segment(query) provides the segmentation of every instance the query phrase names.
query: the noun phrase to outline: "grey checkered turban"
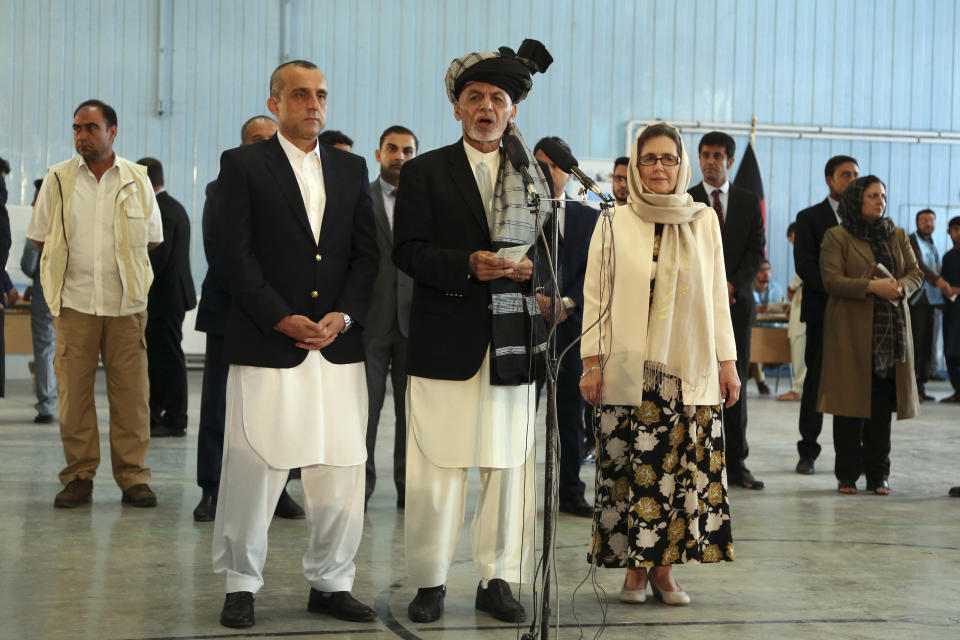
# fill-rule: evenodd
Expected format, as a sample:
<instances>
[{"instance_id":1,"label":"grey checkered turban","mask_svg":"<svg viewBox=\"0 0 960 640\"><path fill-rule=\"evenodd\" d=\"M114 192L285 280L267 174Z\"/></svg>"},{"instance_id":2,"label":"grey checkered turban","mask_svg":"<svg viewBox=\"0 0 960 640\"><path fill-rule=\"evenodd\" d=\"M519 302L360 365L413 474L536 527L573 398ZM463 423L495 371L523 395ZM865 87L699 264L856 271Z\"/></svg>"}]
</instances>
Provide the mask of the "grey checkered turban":
<instances>
[{"instance_id":1,"label":"grey checkered turban","mask_svg":"<svg viewBox=\"0 0 960 640\"><path fill-rule=\"evenodd\" d=\"M455 103L464 87L470 82L485 82L499 87L508 93L515 104L525 98L532 86L532 74L545 71L554 60L541 42L530 39L525 39L516 53L508 47L500 47L497 52L471 53L453 60L448 69L445 80L445 84L449 101Z\"/></svg>"}]
</instances>

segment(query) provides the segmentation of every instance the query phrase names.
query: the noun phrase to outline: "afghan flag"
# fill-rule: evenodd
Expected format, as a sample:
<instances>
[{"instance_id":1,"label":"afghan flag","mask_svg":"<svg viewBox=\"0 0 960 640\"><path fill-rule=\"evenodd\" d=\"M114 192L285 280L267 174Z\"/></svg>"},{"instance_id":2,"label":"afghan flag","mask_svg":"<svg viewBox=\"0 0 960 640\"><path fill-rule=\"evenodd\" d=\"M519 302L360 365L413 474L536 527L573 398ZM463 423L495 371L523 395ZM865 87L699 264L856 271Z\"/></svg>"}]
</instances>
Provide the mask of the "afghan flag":
<instances>
[{"instance_id":1,"label":"afghan flag","mask_svg":"<svg viewBox=\"0 0 960 640\"><path fill-rule=\"evenodd\" d=\"M764 231L766 231L766 214L765 203L762 179L760 173L759 167L752 144L749 143L733 183L737 186L745 189L757 195L760 199Z\"/></svg>"}]
</instances>

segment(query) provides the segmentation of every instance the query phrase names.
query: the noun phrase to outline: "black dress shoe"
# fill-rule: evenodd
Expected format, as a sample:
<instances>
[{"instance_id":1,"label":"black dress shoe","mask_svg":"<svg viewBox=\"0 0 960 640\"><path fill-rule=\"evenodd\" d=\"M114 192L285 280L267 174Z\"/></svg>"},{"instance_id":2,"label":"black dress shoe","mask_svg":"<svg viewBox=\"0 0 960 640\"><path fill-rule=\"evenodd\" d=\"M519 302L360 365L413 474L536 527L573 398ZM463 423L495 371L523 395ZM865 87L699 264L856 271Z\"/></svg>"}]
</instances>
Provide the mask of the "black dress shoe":
<instances>
[{"instance_id":1,"label":"black dress shoe","mask_svg":"<svg viewBox=\"0 0 960 640\"><path fill-rule=\"evenodd\" d=\"M524 607L513 597L510 587L507 582L501 579L492 579L485 590L482 586L482 582L478 586L476 598L476 609L487 613L500 620L508 622L524 622L526 618Z\"/></svg>"},{"instance_id":2,"label":"black dress shoe","mask_svg":"<svg viewBox=\"0 0 960 640\"><path fill-rule=\"evenodd\" d=\"M815 472L814 460L809 458L801 457L796 466L796 472L800 474L811 475Z\"/></svg>"},{"instance_id":3,"label":"black dress shoe","mask_svg":"<svg viewBox=\"0 0 960 640\"><path fill-rule=\"evenodd\" d=\"M949 497L960 497L960 486L955 486L950 489L948 493Z\"/></svg>"},{"instance_id":4,"label":"black dress shoe","mask_svg":"<svg viewBox=\"0 0 960 640\"><path fill-rule=\"evenodd\" d=\"M732 482L733 485L742 487L746 489L755 490L761 490L765 488L765 484L762 480L756 479L748 469L743 469L740 477Z\"/></svg>"},{"instance_id":5,"label":"black dress shoe","mask_svg":"<svg viewBox=\"0 0 960 640\"><path fill-rule=\"evenodd\" d=\"M288 519L305 519L305 511L299 504L295 502L284 487L277 504L275 508L275 516Z\"/></svg>"},{"instance_id":6,"label":"black dress shoe","mask_svg":"<svg viewBox=\"0 0 960 640\"><path fill-rule=\"evenodd\" d=\"M933 401L935 400L935 397L931 396L925 392L923 391L922 391L918 393L920 402Z\"/></svg>"},{"instance_id":7,"label":"black dress shoe","mask_svg":"<svg viewBox=\"0 0 960 640\"><path fill-rule=\"evenodd\" d=\"M311 588L309 596L307 610L312 613L326 614L341 620L356 622L368 622L377 620L377 615L374 609L356 600L349 591L329 592L322 592Z\"/></svg>"},{"instance_id":8,"label":"black dress shoe","mask_svg":"<svg viewBox=\"0 0 960 640\"><path fill-rule=\"evenodd\" d=\"M220 617L220 624L226 627L233 628L248 628L254 626L255 622L254 613L254 601L255 597L252 592L240 591L226 594L224 605Z\"/></svg>"},{"instance_id":9,"label":"black dress shoe","mask_svg":"<svg viewBox=\"0 0 960 640\"><path fill-rule=\"evenodd\" d=\"M441 617L444 609L445 588L444 584L439 586L427 588L419 588L415 597L408 606L408 616L412 621L422 623L431 622L435 621Z\"/></svg>"},{"instance_id":10,"label":"black dress shoe","mask_svg":"<svg viewBox=\"0 0 960 640\"><path fill-rule=\"evenodd\" d=\"M210 494L204 494L200 501L193 511L193 517L196 522L210 522L215 520L217 500L217 496Z\"/></svg>"},{"instance_id":11,"label":"black dress shoe","mask_svg":"<svg viewBox=\"0 0 960 640\"><path fill-rule=\"evenodd\" d=\"M171 427L167 425L157 425L155 426L151 426L150 433L151 438L178 437L186 437L186 428L181 428Z\"/></svg>"},{"instance_id":12,"label":"black dress shoe","mask_svg":"<svg viewBox=\"0 0 960 640\"><path fill-rule=\"evenodd\" d=\"M39 414L34 418L33 422L37 424L48 424L52 423L54 419L53 415L49 414Z\"/></svg>"},{"instance_id":13,"label":"black dress shoe","mask_svg":"<svg viewBox=\"0 0 960 640\"><path fill-rule=\"evenodd\" d=\"M580 517L590 518L594 515L594 510L592 505L588 503L582 495L576 495L571 500L559 500L559 511Z\"/></svg>"}]
</instances>

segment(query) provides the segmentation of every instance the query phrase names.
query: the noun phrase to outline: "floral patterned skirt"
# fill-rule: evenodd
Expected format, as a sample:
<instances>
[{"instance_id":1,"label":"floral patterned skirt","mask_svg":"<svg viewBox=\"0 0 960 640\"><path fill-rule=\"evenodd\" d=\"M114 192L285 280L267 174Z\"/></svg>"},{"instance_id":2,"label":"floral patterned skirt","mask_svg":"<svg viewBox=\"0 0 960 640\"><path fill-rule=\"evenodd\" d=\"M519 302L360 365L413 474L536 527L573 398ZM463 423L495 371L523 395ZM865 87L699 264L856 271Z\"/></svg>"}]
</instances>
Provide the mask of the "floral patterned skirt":
<instances>
[{"instance_id":1,"label":"floral patterned skirt","mask_svg":"<svg viewBox=\"0 0 960 640\"><path fill-rule=\"evenodd\" d=\"M732 561L734 556L727 491L722 429L718 406L683 406L677 378L665 376L659 389L646 389L641 406L605 405L598 410L596 480L596 504L591 549L587 557L588 562L605 567L644 567L705 562Z\"/></svg>"}]
</instances>

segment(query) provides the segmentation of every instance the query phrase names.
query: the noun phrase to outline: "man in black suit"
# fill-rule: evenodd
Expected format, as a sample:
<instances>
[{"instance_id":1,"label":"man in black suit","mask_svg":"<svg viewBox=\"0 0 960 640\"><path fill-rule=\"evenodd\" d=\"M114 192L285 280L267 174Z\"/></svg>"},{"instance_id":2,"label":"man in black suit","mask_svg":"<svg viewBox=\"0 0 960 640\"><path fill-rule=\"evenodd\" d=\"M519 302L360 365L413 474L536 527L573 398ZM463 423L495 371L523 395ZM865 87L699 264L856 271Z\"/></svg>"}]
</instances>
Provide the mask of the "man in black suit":
<instances>
[{"instance_id":1,"label":"man in black suit","mask_svg":"<svg viewBox=\"0 0 960 640\"><path fill-rule=\"evenodd\" d=\"M584 456L583 421L585 403L579 388L579 382L582 371L579 342L567 352L560 364L557 382L557 417L560 449L559 476L559 511L586 518L593 517L593 505L587 502L584 497L585 485L580 479L579 475ZM560 202L558 207L559 233L559 281L562 304L558 305L557 354L561 353L579 337L582 330L583 287L590 241L599 213L596 209L577 202ZM555 165L542 148L546 138L539 141L534 148L534 157L548 167L551 176L555 198L565 198L565 186L572 176ZM538 301L545 319L549 320L551 299L538 293ZM552 137L555 143L570 152L569 145L559 137ZM544 383L543 378L537 383L539 405L540 392Z\"/></svg>"},{"instance_id":2,"label":"man in black suit","mask_svg":"<svg viewBox=\"0 0 960 640\"><path fill-rule=\"evenodd\" d=\"M379 268L364 333L365 361L369 406L366 436L367 450L365 507L373 493L376 483L375 449L381 410L385 399L387 373L390 372L395 418L393 457L393 478L397 493L396 504L399 509L405 507L406 422L405 411L407 338L409 331L409 319L413 282L408 275L398 270L392 261L394 210L401 169L404 163L416 156L419 141L410 129L395 124L383 131L375 157L380 164L380 175L370 185L380 259Z\"/></svg>"},{"instance_id":3,"label":"man in black suit","mask_svg":"<svg viewBox=\"0 0 960 640\"><path fill-rule=\"evenodd\" d=\"M303 557L303 574L311 586L307 610L357 622L376 620L376 612L350 595L355 573L354 557L362 535L367 397L364 379L362 333L378 260L367 170L362 157L317 143L326 120L327 86L323 73L310 62L298 60L281 64L271 76L268 109L278 117L279 133L269 140L223 152L218 182L216 270L232 299L225 328L225 353L229 365L224 455L213 544L214 571L226 573L226 597L220 620L224 626L240 628L254 625L254 594L262 585L270 518L291 468L301 467L309 528L309 546Z\"/></svg>"},{"instance_id":4,"label":"man in black suit","mask_svg":"<svg viewBox=\"0 0 960 640\"><path fill-rule=\"evenodd\" d=\"M187 380L185 359L182 348L182 325L186 311L195 308L197 300L189 262L190 240L190 219L183 206L166 191L162 164L155 158L145 157L136 162L147 167L147 173L155 193L162 220L164 242L149 251L154 278L148 294L148 317L145 333L148 361L148 374L150 390L150 437L185 437L187 424Z\"/></svg>"},{"instance_id":5,"label":"man in black suit","mask_svg":"<svg viewBox=\"0 0 960 640\"><path fill-rule=\"evenodd\" d=\"M616 159L614 165L612 175L612 192L617 205L625 205L629 194L628 179L629 158L625 156L621 156Z\"/></svg>"},{"instance_id":6,"label":"man in black suit","mask_svg":"<svg viewBox=\"0 0 960 640\"><path fill-rule=\"evenodd\" d=\"M215 216L217 179L206 185L202 224L203 245L208 268L202 284L195 329L206 334L197 452L197 482L202 491L201 500L192 512L196 522L214 521L221 471L226 404L226 389L229 366L224 355L224 332L230 304L230 297L215 270L216 232ZM247 120L241 127L241 147L272 138L277 132L276 122L268 116L258 115ZM291 519L303 519L306 513L284 488L277 503L275 516Z\"/></svg>"},{"instance_id":7,"label":"man in black suit","mask_svg":"<svg viewBox=\"0 0 960 640\"><path fill-rule=\"evenodd\" d=\"M482 484L471 531L474 564L481 578L476 593L476 608L504 621L521 622L526 614L507 583L521 581L533 555L532 531L536 509L533 444L536 370L545 348L545 329L534 294L532 251L541 215L534 216L525 205L525 188L519 172L499 146L508 131L518 135L514 123L518 103L532 87L531 71L545 71L552 59L540 43L526 39L516 54L505 46L497 52L472 53L452 61L446 76L446 93L464 133L461 140L408 161L401 172L394 228L394 263L414 279L408 351L408 429L405 531L407 568L418 593L407 609L414 622L430 622L442 616L446 579L465 512L467 470L478 467ZM538 197L549 197L553 192L535 159L518 136L517 153L524 156ZM541 201L539 213L550 209ZM497 256L501 249L514 257Z\"/></svg>"},{"instance_id":8,"label":"man in black suit","mask_svg":"<svg viewBox=\"0 0 960 640\"><path fill-rule=\"evenodd\" d=\"M825 167L825 180L830 193L825 200L798 213L796 219L794 250L795 271L804 284L801 306L801 320L806 323L806 343L804 357L807 370L803 385L799 418L799 430L802 438L797 443L799 458L796 468L797 473L814 474L814 462L822 448L816 441L822 429L823 416L817 409L823 346L824 314L828 296L823 285L820 269L820 252L822 241L828 229L838 224L837 210L843 192L859 175L858 163L854 158L840 154L829 159Z\"/></svg>"},{"instance_id":9,"label":"man in black suit","mask_svg":"<svg viewBox=\"0 0 960 640\"><path fill-rule=\"evenodd\" d=\"M703 181L688 190L693 198L714 208L720 221L732 321L737 349L737 367L740 380L746 380L750 359L751 328L755 315L755 304L752 291L753 282L763 259L765 250L765 237L760 199L755 194L731 184L727 178L727 173L734 163L735 143L732 137L722 132L715 131L704 135L699 144L699 158ZM749 451L746 435L747 421L747 394L742 394L738 402L724 412L724 424L728 484L751 489L764 489L764 482L754 477L745 464Z\"/></svg>"}]
</instances>

